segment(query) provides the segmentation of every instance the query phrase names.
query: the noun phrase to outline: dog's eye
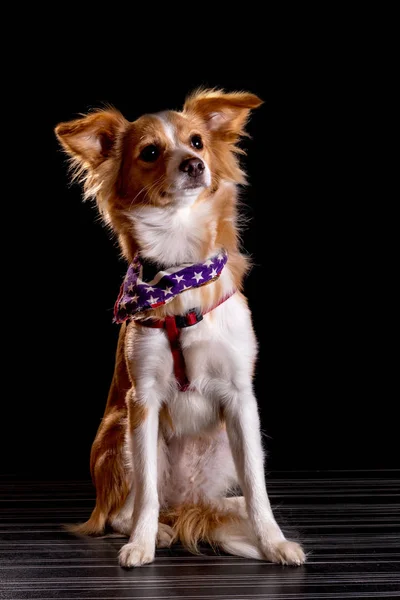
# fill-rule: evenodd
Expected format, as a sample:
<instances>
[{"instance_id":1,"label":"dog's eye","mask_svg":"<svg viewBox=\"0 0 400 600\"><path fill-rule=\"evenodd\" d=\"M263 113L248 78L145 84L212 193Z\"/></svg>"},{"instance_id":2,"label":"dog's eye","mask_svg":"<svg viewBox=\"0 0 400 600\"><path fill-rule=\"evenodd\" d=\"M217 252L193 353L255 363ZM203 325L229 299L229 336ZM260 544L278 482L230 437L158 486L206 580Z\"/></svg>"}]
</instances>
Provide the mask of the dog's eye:
<instances>
[{"instance_id":1,"label":"dog's eye","mask_svg":"<svg viewBox=\"0 0 400 600\"><path fill-rule=\"evenodd\" d=\"M200 135L193 135L191 139L191 145L195 148L199 150L201 150L203 147L203 143L201 138Z\"/></svg>"},{"instance_id":2,"label":"dog's eye","mask_svg":"<svg viewBox=\"0 0 400 600\"><path fill-rule=\"evenodd\" d=\"M156 145L152 144L147 146L143 148L140 154L139 158L145 162L155 162L159 156L160 155L160 151L158 147Z\"/></svg>"}]
</instances>

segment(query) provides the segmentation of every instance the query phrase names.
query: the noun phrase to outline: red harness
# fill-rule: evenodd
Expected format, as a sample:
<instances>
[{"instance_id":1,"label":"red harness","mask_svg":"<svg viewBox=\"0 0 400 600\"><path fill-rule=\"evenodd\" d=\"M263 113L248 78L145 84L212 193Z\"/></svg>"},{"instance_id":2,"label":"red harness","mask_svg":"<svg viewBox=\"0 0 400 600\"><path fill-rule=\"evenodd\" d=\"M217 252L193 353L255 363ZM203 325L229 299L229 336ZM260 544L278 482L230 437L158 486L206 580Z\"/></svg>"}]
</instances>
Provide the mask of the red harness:
<instances>
[{"instance_id":1,"label":"red harness","mask_svg":"<svg viewBox=\"0 0 400 600\"><path fill-rule=\"evenodd\" d=\"M204 315L212 311L224 302L234 294L235 290L208 310L202 313L196 309L192 309L182 316L167 316L162 319L154 319L142 321L137 319L135 323L139 325L154 328L160 328L165 329L168 337L173 358L174 370L175 377L178 384L179 391L183 392L188 390L190 384L187 378L184 358L179 340L180 336L180 330L194 325L198 323L202 320Z\"/></svg>"}]
</instances>

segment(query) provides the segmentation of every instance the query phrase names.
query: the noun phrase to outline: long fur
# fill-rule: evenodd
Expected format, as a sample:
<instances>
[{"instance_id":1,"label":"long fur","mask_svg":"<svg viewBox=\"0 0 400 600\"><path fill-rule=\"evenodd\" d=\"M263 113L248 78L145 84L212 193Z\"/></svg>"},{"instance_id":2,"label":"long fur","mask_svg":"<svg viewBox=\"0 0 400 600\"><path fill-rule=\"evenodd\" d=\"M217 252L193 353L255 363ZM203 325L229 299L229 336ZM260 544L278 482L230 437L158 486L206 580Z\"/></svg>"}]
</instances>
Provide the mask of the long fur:
<instances>
[{"instance_id":1,"label":"long fur","mask_svg":"<svg viewBox=\"0 0 400 600\"><path fill-rule=\"evenodd\" d=\"M174 532L175 539L177 539L191 552L195 554L199 554L199 543L205 543L216 546L216 532L221 528L227 525L240 524L240 519L239 515L232 511L228 511L218 510L217 507L205 502L199 502L192 504L183 504L179 506L173 507L160 513L160 522L164 523L171 526Z\"/></svg>"},{"instance_id":2,"label":"long fur","mask_svg":"<svg viewBox=\"0 0 400 600\"><path fill-rule=\"evenodd\" d=\"M219 279L211 284L185 291L166 305L136 316L128 325L121 326L113 378L104 415L91 450L91 472L96 491L96 504L89 521L72 529L79 534L102 535L107 526L130 539L120 552L120 564L125 567L138 566L153 561L156 541L163 548L178 539L193 553L203 541L237 555L291 564L304 563L304 553L298 544L286 540L273 516L265 486L259 418L252 383L257 347L250 312L241 289L250 262L239 246L240 229L236 186L247 181L237 157L244 152L238 145L251 111L262 102L252 93L199 89L188 97L181 112L170 111L143 116L131 124L114 108L100 110L56 127L56 135L70 159L73 177L83 185L85 199L93 198L104 221L117 237L124 258L130 263L138 249L144 257L164 267L190 262L201 264L224 247L229 259ZM173 375L172 358L165 332L140 327L140 319L184 314L194 306L207 313L202 322L181 331L180 342L191 386L187 392L179 392ZM188 159L203 164L197 176L181 168ZM245 498L227 498L228 492L240 484ZM146 160L145 147L157 148L154 160Z\"/></svg>"}]
</instances>

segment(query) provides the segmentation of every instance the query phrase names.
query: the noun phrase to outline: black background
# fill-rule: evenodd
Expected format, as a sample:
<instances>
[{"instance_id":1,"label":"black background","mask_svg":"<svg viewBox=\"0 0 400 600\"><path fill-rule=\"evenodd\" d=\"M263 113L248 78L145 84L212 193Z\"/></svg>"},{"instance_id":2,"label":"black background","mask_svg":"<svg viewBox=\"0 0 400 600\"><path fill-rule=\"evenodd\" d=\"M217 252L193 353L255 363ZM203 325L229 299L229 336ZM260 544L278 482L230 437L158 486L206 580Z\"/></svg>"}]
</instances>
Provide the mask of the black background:
<instances>
[{"instance_id":1,"label":"black background","mask_svg":"<svg viewBox=\"0 0 400 600\"><path fill-rule=\"evenodd\" d=\"M87 476L90 448L103 412L113 369L118 327L112 323L112 309L125 269L117 247L99 221L92 205L82 203L79 186L69 186L65 156L59 151L53 130L57 123L105 103L114 104L131 121L145 112L181 108L186 94L199 85L254 91L266 102L253 115L248 130L253 138L244 142L249 186L241 191L248 223L243 239L254 264L245 286L252 310L260 348L255 384L268 454L268 468L289 470L397 468L398 464L396 406L398 395L392 386L396 355L390 351L393 311L391 281L387 277L382 245L387 241L362 165L371 128L371 98L366 106L351 67L340 72L326 59L308 61L294 52L286 59L281 52L255 67L251 58L236 63L228 76L227 60L204 65L199 59L184 67L177 56L150 63L141 70L127 62L118 72L112 62L93 73L87 59L79 66L72 59L55 68L41 60L29 61L16 84L13 104L3 118L11 133L7 136L10 219L3 218L4 233L12 233L4 258L5 287L4 332L6 363L3 402L1 472L53 478Z\"/></svg>"}]
</instances>

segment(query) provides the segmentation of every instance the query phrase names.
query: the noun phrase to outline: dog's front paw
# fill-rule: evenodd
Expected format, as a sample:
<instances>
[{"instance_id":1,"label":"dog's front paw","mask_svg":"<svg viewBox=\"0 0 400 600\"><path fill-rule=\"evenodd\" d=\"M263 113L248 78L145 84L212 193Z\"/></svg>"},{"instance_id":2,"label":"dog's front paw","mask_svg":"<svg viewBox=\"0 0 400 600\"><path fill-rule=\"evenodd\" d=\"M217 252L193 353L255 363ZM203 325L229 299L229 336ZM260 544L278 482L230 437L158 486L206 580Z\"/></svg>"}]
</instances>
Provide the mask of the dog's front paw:
<instances>
[{"instance_id":1,"label":"dog's front paw","mask_svg":"<svg viewBox=\"0 0 400 600\"><path fill-rule=\"evenodd\" d=\"M300 566L305 562L306 558L305 554L300 544L296 543L296 542L284 540L267 546L263 551L266 558L271 562L286 565Z\"/></svg>"},{"instance_id":2,"label":"dog's front paw","mask_svg":"<svg viewBox=\"0 0 400 600\"><path fill-rule=\"evenodd\" d=\"M122 547L119 553L119 562L120 566L127 568L137 567L146 564L150 563L154 560L155 554L155 543L149 543L148 541L143 543L129 542Z\"/></svg>"}]
</instances>

